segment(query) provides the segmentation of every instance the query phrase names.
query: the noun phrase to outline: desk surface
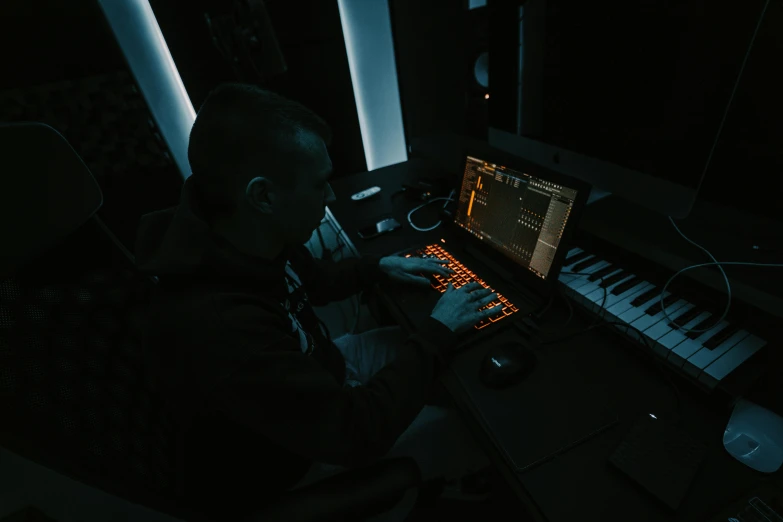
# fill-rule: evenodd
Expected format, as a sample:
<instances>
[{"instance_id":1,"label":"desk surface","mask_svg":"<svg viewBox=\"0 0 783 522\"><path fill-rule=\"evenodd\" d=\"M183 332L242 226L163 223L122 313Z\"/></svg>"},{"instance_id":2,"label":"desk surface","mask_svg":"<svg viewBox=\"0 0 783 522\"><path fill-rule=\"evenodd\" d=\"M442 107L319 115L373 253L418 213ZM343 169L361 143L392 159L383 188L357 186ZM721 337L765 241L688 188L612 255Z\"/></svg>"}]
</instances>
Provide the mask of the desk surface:
<instances>
[{"instance_id":1,"label":"desk surface","mask_svg":"<svg viewBox=\"0 0 783 522\"><path fill-rule=\"evenodd\" d=\"M611 333L609 328L595 330L560 344L534 347L539 359L538 367L527 380L503 391L486 390L478 380L478 368L489 343L516 339L517 331L512 328L461 353L454 361L444 381L474 432L519 497L539 519L555 522L577 520L633 520L638 521L701 520L735 498L740 497L765 478L731 458L722 447L722 435L730 414L729 408L711 403L705 396L680 383L681 405L685 426L710 445L710 453L678 513L672 513L632 482L609 467L606 460L639 414L672 412L674 395L656 367L640 355L633 345ZM437 239L438 232L418 233L408 225L405 216L413 204L401 196L390 199L402 182L412 181L427 171L425 163L409 162L337 180L331 184L339 200L330 208L360 253L387 254ZM500 433L508 433L510 428L527 429L524 415L549 397L579 396L588 390L595 401L612 409L621 420L618 424L581 444L534 468L519 474L499 443ZM376 217L391 212L403 225L402 230L368 241L357 239L356 230ZM381 197L357 203L350 200L351 194L373 185L382 187ZM415 216L421 227L438 221L436 212L425 209ZM563 320L564 307L556 306L546 324L556 325ZM572 324L575 331L587 323L578 316ZM551 426L529 426L539 430L554 429L554 421ZM401 318L393 305L389 311Z\"/></svg>"}]
</instances>

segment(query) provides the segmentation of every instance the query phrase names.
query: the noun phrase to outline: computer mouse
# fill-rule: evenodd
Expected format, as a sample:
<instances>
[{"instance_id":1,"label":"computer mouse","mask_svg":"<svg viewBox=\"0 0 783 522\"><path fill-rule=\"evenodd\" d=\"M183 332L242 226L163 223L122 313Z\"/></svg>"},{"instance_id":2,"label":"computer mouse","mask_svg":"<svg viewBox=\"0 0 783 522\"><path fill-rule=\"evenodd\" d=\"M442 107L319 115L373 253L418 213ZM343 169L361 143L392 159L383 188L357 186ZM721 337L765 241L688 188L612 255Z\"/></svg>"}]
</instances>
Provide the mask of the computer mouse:
<instances>
[{"instance_id":1,"label":"computer mouse","mask_svg":"<svg viewBox=\"0 0 783 522\"><path fill-rule=\"evenodd\" d=\"M752 402L742 399L738 399L724 433L723 442L725 449L736 459L754 470L766 473L775 473L783 464L783 418L775 413Z\"/></svg>"},{"instance_id":2,"label":"computer mouse","mask_svg":"<svg viewBox=\"0 0 783 522\"><path fill-rule=\"evenodd\" d=\"M479 377L483 385L492 389L504 389L521 381L530 374L537 362L537 358L534 352L523 343L510 342L493 346L489 348L481 365Z\"/></svg>"}]
</instances>

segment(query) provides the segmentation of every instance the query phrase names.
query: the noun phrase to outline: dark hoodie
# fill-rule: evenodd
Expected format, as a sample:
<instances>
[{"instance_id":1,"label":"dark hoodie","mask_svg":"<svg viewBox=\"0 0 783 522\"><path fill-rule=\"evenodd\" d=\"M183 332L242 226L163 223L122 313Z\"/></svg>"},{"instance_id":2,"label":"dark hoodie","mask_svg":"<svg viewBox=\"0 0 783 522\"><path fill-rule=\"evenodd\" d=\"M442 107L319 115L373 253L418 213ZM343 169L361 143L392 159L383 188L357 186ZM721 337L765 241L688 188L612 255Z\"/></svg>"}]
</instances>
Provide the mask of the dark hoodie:
<instances>
[{"instance_id":1,"label":"dark hoodie","mask_svg":"<svg viewBox=\"0 0 783 522\"><path fill-rule=\"evenodd\" d=\"M153 367L157 369L182 429L176 446L180 494L203 509L225 516L230 506L236 516L255 508L296 484L315 461L350 467L364 465L382 457L422 409L434 379L438 354L458 341L454 333L437 320L425 317L394 360L362 387L344 387L345 361L311 308L346 298L388 277L378 268L379 256L337 261L315 260L304 246L287 250L273 261L246 256L210 230L191 185L185 182L178 207L142 216L136 247L137 265L142 272L159 278L152 304L147 344Z\"/></svg>"}]
</instances>

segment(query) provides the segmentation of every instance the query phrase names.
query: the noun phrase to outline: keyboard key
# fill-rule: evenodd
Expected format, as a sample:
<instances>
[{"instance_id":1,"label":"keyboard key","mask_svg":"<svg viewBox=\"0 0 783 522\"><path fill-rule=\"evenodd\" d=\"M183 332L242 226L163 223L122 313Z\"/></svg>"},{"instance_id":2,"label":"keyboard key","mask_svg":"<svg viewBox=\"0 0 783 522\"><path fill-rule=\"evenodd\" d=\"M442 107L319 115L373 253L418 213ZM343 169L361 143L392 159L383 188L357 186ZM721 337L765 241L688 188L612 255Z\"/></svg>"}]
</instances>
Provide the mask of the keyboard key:
<instances>
[{"instance_id":1,"label":"keyboard key","mask_svg":"<svg viewBox=\"0 0 783 522\"><path fill-rule=\"evenodd\" d=\"M588 253L583 251L567 258L564 264L564 267L568 267L574 264L586 259L592 255Z\"/></svg>"},{"instance_id":2,"label":"keyboard key","mask_svg":"<svg viewBox=\"0 0 783 522\"><path fill-rule=\"evenodd\" d=\"M477 282L483 287L494 291L481 279L476 274L454 258L451 254L437 244L430 245L415 254L424 257L451 260L449 267L456 271L447 278L436 274L432 276L433 282L431 286L441 293L445 292L449 282L453 285L454 288L459 288L471 282ZM497 293L497 300L483 308L490 308L502 303L502 308L491 317L483 320L474 327L477 329L481 329L518 311L518 308L501 295Z\"/></svg>"},{"instance_id":3,"label":"keyboard key","mask_svg":"<svg viewBox=\"0 0 783 522\"><path fill-rule=\"evenodd\" d=\"M633 276L631 279L617 286L611 290L611 294L616 295L620 295L632 288L642 281L638 276Z\"/></svg>"},{"instance_id":4,"label":"keyboard key","mask_svg":"<svg viewBox=\"0 0 783 522\"><path fill-rule=\"evenodd\" d=\"M591 258L576 264L576 265L571 267L570 271L577 273L583 272L588 268L592 266L601 261L598 257L593 256Z\"/></svg>"},{"instance_id":5,"label":"keyboard key","mask_svg":"<svg viewBox=\"0 0 783 522\"><path fill-rule=\"evenodd\" d=\"M732 323L726 328L725 328L704 343L704 347L710 350L714 349L735 333L742 329L738 323Z\"/></svg>"},{"instance_id":6,"label":"keyboard key","mask_svg":"<svg viewBox=\"0 0 783 522\"><path fill-rule=\"evenodd\" d=\"M645 292L650 288L654 286L650 283L645 282L641 287L637 287L625 298L616 303L607 309L607 312L612 316L618 318L624 312L632 308L632 301L639 295Z\"/></svg>"},{"instance_id":7,"label":"keyboard key","mask_svg":"<svg viewBox=\"0 0 783 522\"><path fill-rule=\"evenodd\" d=\"M602 282L598 283L600 288L608 288L616 283L626 279L630 275L626 272L621 270L608 277L605 277Z\"/></svg>"},{"instance_id":8,"label":"keyboard key","mask_svg":"<svg viewBox=\"0 0 783 522\"><path fill-rule=\"evenodd\" d=\"M719 331L728 325L727 321L722 321L708 331L701 334L694 339L687 338L675 347L669 352L668 359L674 366L682 367L686 360L703 348L703 343L705 342ZM714 317L709 320L714 322Z\"/></svg>"},{"instance_id":9,"label":"keyboard key","mask_svg":"<svg viewBox=\"0 0 783 522\"><path fill-rule=\"evenodd\" d=\"M699 378L700 381L711 387L714 387L735 369L746 361L760 349L768 343L757 336L750 334L737 344L728 352L724 354L705 369Z\"/></svg>"},{"instance_id":10,"label":"keyboard key","mask_svg":"<svg viewBox=\"0 0 783 522\"><path fill-rule=\"evenodd\" d=\"M658 313L662 310L661 303L660 299L653 301L655 302L644 311L648 315L654 315ZM666 308L668 307L677 300L677 295L671 294L663 300L663 307Z\"/></svg>"},{"instance_id":11,"label":"keyboard key","mask_svg":"<svg viewBox=\"0 0 783 522\"><path fill-rule=\"evenodd\" d=\"M688 312L677 317L676 321L671 321L668 323L668 327L677 329L681 326L685 325L700 314L703 311L694 306Z\"/></svg>"},{"instance_id":12,"label":"keyboard key","mask_svg":"<svg viewBox=\"0 0 783 522\"><path fill-rule=\"evenodd\" d=\"M599 285L599 281L589 282L589 276L586 284L582 285L575 289L578 293L585 296L600 288ZM610 272L610 275L617 271L621 270L617 268L613 268L614 272ZM603 290L601 290L601 291L603 295Z\"/></svg>"},{"instance_id":13,"label":"keyboard key","mask_svg":"<svg viewBox=\"0 0 783 522\"><path fill-rule=\"evenodd\" d=\"M620 269L615 266L617 265L610 264L608 266L594 272L588 276L588 281L593 282L606 276Z\"/></svg>"},{"instance_id":14,"label":"keyboard key","mask_svg":"<svg viewBox=\"0 0 783 522\"><path fill-rule=\"evenodd\" d=\"M604 301L604 294L603 289L599 289L587 296L588 301L591 301L602 308L606 309L607 311L616 304L647 288L648 283L640 282L630 288L621 294L616 295L607 289L607 294Z\"/></svg>"},{"instance_id":15,"label":"keyboard key","mask_svg":"<svg viewBox=\"0 0 783 522\"><path fill-rule=\"evenodd\" d=\"M714 319L705 318L697 324L690 329L693 330L705 330L712 324L714 324ZM690 339L695 339L707 332L690 331L685 334Z\"/></svg>"},{"instance_id":16,"label":"keyboard key","mask_svg":"<svg viewBox=\"0 0 783 522\"><path fill-rule=\"evenodd\" d=\"M660 339L657 344L661 345L667 352L687 339L686 334L681 330L673 330ZM682 326L684 330L693 327L704 319L712 316L712 314L708 312L702 312L689 322Z\"/></svg>"},{"instance_id":17,"label":"keyboard key","mask_svg":"<svg viewBox=\"0 0 783 522\"><path fill-rule=\"evenodd\" d=\"M659 297L661 293L661 288L654 286L643 294L639 296L632 302L632 306L639 307L656 297Z\"/></svg>"},{"instance_id":18,"label":"keyboard key","mask_svg":"<svg viewBox=\"0 0 783 522\"><path fill-rule=\"evenodd\" d=\"M566 285L575 290L584 285L589 283L588 278L589 274L601 269L608 265L609 263L605 261L600 261L592 266L587 268L579 275L577 275L570 281Z\"/></svg>"},{"instance_id":19,"label":"keyboard key","mask_svg":"<svg viewBox=\"0 0 783 522\"><path fill-rule=\"evenodd\" d=\"M644 334L652 340L656 341L673 330L669 325L668 327L669 322L664 319L644 330ZM668 309L669 317L676 318L688 312L696 307L692 304L689 303L677 310ZM668 350L654 350L661 355L665 355Z\"/></svg>"},{"instance_id":20,"label":"keyboard key","mask_svg":"<svg viewBox=\"0 0 783 522\"><path fill-rule=\"evenodd\" d=\"M645 307L634 306L619 316L618 319L621 321L629 324L635 321L645 314ZM667 297L671 294L667 291L664 297ZM659 289L656 289L656 292L659 292Z\"/></svg>"},{"instance_id":21,"label":"keyboard key","mask_svg":"<svg viewBox=\"0 0 783 522\"><path fill-rule=\"evenodd\" d=\"M698 377L702 370L728 351L742 340L750 334L746 331L742 330L736 332L727 338L713 349L703 348L687 359L683 367L686 372L693 377Z\"/></svg>"},{"instance_id":22,"label":"keyboard key","mask_svg":"<svg viewBox=\"0 0 783 522\"><path fill-rule=\"evenodd\" d=\"M651 315L644 313L630 323L633 326L643 332L657 323L665 320L665 314L661 311ZM677 300L675 296L675 302L667 307L667 312L675 312L681 308L689 304L687 301L681 299Z\"/></svg>"}]
</instances>

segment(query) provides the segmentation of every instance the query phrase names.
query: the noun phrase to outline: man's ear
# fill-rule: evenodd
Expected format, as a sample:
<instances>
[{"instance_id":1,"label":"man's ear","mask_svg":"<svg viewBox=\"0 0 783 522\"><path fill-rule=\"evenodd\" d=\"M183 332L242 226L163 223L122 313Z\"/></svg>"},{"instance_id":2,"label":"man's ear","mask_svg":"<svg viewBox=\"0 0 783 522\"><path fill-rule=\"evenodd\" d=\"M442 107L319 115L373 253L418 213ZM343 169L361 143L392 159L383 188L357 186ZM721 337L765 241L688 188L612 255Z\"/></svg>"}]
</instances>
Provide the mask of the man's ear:
<instances>
[{"instance_id":1,"label":"man's ear","mask_svg":"<svg viewBox=\"0 0 783 522\"><path fill-rule=\"evenodd\" d=\"M245 191L245 197L248 203L255 209L268 214L272 213L276 197L273 184L268 178L260 177L255 177L248 182Z\"/></svg>"}]
</instances>

